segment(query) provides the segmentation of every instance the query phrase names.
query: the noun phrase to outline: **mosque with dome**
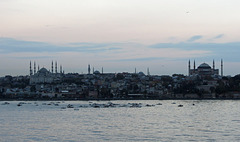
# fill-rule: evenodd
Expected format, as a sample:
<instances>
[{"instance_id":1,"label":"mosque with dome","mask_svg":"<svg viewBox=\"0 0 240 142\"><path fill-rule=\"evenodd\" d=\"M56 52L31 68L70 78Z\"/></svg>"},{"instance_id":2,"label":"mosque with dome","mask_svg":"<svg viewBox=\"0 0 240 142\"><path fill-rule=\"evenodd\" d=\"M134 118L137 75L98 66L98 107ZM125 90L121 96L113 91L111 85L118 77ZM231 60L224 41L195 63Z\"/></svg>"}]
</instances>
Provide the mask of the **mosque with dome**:
<instances>
[{"instance_id":1,"label":"mosque with dome","mask_svg":"<svg viewBox=\"0 0 240 142\"><path fill-rule=\"evenodd\" d=\"M189 59L188 68L188 72L189 76L192 76L197 75L201 77L214 76L216 75L219 76L219 69L215 69L215 62L213 59L213 63L212 67L206 63L204 63L200 64L196 69L195 60L194 61L193 69L191 69L191 64ZM223 60L221 60L221 76L223 76Z\"/></svg>"},{"instance_id":2,"label":"mosque with dome","mask_svg":"<svg viewBox=\"0 0 240 142\"><path fill-rule=\"evenodd\" d=\"M46 68L42 67L44 68L39 69L39 65L38 67L38 71L36 71L36 64L34 61L34 67L32 71L32 65L30 60L30 84L45 83L51 83L60 79L60 78L64 72L62 69L62 65L60 65L60 72L58 72L57 67L58 69L57 64L57 62L55 62L55 73L54 71L53 60L52 62L51 71L46 69Z\"/></svg>"}]
</instances>

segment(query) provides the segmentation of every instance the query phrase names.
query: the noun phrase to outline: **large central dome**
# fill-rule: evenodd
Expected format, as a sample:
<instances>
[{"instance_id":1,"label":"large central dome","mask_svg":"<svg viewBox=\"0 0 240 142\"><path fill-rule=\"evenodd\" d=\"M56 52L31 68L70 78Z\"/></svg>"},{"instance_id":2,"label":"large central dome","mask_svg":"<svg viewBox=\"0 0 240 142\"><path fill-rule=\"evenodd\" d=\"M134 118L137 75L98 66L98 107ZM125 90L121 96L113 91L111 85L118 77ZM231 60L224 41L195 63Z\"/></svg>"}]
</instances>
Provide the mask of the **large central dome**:
<instances>
[{"instance_id":1,"label":"large central dome","mask_svg":"<svg viewBox=\"0 0 240 142\"><path fill-rule=\"evenodd\" d=\"M45 68L42 68L37 72L41 74L46 74L50 72Z\"/></svg>"},{"instance_id":2,"label":"large central dome","mask_svg":"<svg viewBox=\"0 0 240 142\"><path fill-rule=\"evenodd\" d=\"M211 69L211 68L207 63L203 63L199 66L198 67L198 68L207 69Z\"/></svg>"}]
</instances>

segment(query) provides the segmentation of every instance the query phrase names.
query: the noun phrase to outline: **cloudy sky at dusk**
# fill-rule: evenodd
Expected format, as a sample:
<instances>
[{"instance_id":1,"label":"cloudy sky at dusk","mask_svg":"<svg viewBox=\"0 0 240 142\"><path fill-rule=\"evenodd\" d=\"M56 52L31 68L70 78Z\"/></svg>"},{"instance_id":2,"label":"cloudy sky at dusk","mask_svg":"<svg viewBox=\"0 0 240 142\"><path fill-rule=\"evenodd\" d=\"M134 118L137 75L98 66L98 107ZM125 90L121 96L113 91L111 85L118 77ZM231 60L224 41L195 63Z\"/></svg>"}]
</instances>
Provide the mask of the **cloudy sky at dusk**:
<instances>
[{"instance_id":1,"label":"cloudy sky at dusk","mask_svg":"<svg viewBox=\"0 0 240 142\"><path fill-rule=\"evenodd\" d=\"M150 73L159 75L176 73L187 74L187 64L189 59L193 62L194 59L198 65L204 62L211 64L213 59L215 59L216 67L220 69L220 63L221 57L224 61L224 75L234 75L239 74L240 68L240 58L239 54L240 42L240 17L239 0L40 0L0 0L0 7L0 77L7 74L14 75L25 75L29 74L29 61L35 61L41 67L45 67L49 70L52 60L57 62L63 66L65 72L71 72L86 73L88 63L99 71L103 66L105 72L134 72L135 67L140 71L146 72L147 68L150 67Z\"/></svg>"}]
</instances>

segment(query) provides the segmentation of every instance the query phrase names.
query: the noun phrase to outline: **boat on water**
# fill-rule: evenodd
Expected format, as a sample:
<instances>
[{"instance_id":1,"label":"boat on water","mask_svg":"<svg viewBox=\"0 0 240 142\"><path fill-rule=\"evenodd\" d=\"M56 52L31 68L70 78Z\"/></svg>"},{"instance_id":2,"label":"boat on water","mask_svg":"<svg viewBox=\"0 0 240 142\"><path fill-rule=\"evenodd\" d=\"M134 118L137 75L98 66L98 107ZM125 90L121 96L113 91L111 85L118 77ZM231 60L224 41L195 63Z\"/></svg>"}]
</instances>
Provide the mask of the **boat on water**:
<instances>
[{"instance_id":1,"label":"boat on water","mask_svg":"<svg viewBox=\"0 0 240 142\"><path fill-rule=\"evenodd\" d=\"M6 105L11 104L7 102L3 102L5 103L2 103L2 105Z\"/></svg>"},{"instance_id":2,"label":"boat on water","mask_svg":"<svg viewBox=\"0 0 240 142\"><path fill-rule=\"evenodd\" d=\"M74 106L70 104L69 105L68 103L67 108L74 108Z\"/></svg>"}]
</instances>

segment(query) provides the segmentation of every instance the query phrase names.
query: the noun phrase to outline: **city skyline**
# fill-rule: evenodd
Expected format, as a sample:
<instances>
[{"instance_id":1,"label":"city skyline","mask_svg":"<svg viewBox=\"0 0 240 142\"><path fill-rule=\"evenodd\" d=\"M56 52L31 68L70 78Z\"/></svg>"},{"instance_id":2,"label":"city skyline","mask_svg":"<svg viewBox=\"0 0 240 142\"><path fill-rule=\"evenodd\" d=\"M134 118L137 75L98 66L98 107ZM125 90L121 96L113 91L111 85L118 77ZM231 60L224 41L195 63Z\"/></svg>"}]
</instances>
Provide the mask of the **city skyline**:
<instances>
[{"instance_id":1,"label":"city skyline","mask_svg":"<svg viewBox=\"0 0 240 142\"><path fill-rule=\"evenodd\" d=\"M104 0L86 0L80 1L74 0L70 2L65 0L42 1L11 0L9 1L0 1L0 16L2 20L0 28L0 76L9 75L25 75L29 74L29 61L36 61L42 67L51 68L51 60L60 62L63 66L66 73L72 72L83 73L87 73L87 65L90 64L100 71L103 66L105 72L134 72L135 68L139 71L146 73L148 67L151 74L162 75L170 75L176 73L188 75L188 60L195 60L197 66L204 62L211 65L213 58L216 63L216 68L220 68L220 60L223 59L224 63L224 75L235 75L239 74L240 67L239 46L240 48L239 32L238 34L240 20L238 17L239 10L238 6L240 2L236 0L224 1L199 1L185 0L181 1L173 0L168 1L158 0L127 1L123 0L110 1Z\"/></svg>"},{"instance_id":2,"label":"city skyline","mask_svg":"<svg viewBox=\"0 0 240 142\"><path fill-rule=\"evenodd\" d=\"M23 75L33 75L37 73L38 73L39 70L43 69L49 71L49 73L56 73L65 74L65 71L63 65L57 61L51 61L49 66L41 66L34 60L33 62L31 59L29 65L28 70L28 74L20 74ZM95 67L88 64L84 71L80 72L66 72L69 73L88 74L94 74L95 70L96 71L100 73L124 73L122 72L131 73L143 73L146 75L166 75L181 74L176 72L172 74L151 74L150 72L150 68L148 67L144 70L139 70L135 67L133 71L127 71L119 72L121 71L112 72L106 71L105 72L104 67L99 68L95 68ZM207 65L213 69L219 70L221 71L219 74L218 70L216 74L218 74L222 76L224 76L223 72L224 68L223 69L224 64L222 58L220 62L221 62L219 67L217 66L216 68L215 64L216 66L215 60L213 60L212 65L205 62L204 62L200 64L196 64L196 62L194 59L192 63L190 59L189 58L188 65L188 70L186 74L182 74L184 75L189 76L190 74L190 69L192 70L191 72L193 72L194 73L196 69L204 64ZM11 75L9 74L4 74L7 75ZM12 75L15 76L17 75Z\"/></svg>"}]
</instances>

